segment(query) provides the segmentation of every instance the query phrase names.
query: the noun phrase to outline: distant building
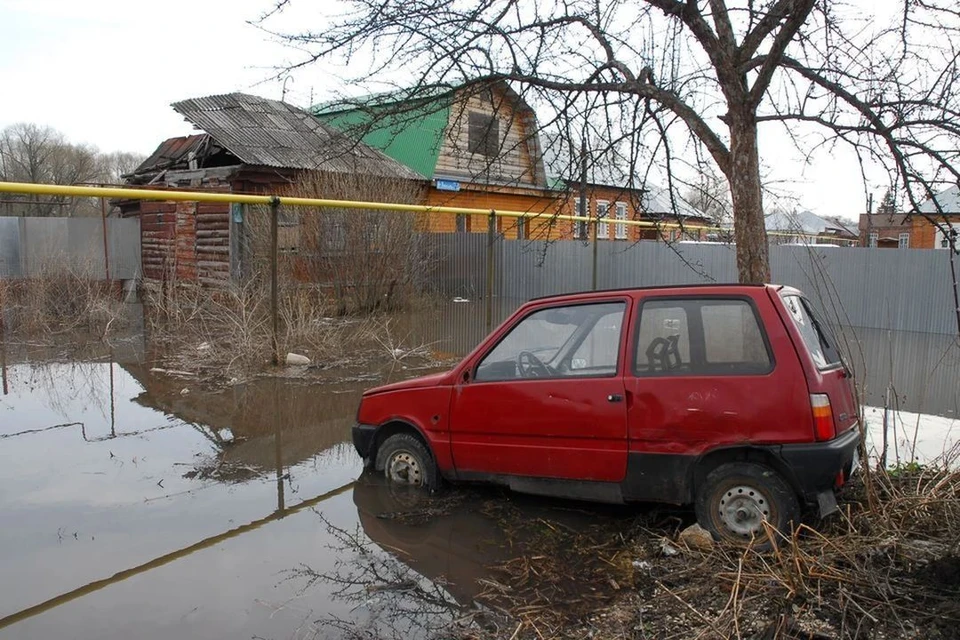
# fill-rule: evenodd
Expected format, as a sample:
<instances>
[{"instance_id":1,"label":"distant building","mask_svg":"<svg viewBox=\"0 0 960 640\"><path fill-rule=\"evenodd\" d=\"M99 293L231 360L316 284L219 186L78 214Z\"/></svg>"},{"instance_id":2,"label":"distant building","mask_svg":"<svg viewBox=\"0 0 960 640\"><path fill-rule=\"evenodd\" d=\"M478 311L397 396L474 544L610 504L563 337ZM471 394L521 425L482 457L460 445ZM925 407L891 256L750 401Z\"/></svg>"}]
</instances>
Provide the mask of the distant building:
<instances>
[{"instance_id":1,"label":"distant building","mask_svg":"<svg viewBox=\"0 0 960 640\"><path fill-rule=\"evenodd\" d=\"M765 224L770 242L774 244L826 244L840 246L855 246L857 242L857 233L840 220L821 217L809 211L791 212L778 211L765 216Z\"/></svg>"},{"instance_id":2,"label":"distant building","mask_svg":"<svg viewBox=\"0 0 960 640\"><path fill-rule=\"evenodd\" d=\"M949 233L960 234L960 187L952 187L921 203L917 213L877 213L861 215L859 226L861 246L887 248L946 249L950 247Z\"/></svg>"}]
</instances>

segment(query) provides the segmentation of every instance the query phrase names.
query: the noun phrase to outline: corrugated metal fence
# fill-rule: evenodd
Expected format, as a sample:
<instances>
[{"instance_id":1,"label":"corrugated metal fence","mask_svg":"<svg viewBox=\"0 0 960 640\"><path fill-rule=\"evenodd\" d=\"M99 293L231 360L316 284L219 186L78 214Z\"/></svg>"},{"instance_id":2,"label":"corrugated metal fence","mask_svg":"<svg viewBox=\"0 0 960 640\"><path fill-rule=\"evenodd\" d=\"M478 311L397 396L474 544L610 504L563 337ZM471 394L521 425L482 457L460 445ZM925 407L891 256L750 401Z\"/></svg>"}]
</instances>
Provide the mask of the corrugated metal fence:
<instances>
[{"instance_id":1,"label":"corrugated metal fence","mask_svg":"<svg viewBox=\"0 0 960 640\"><path fill-rule=\"evenodd\" d=\"M905 408L949 415L960 414L960 349L948 253L944 251L843 248L815 246L770 246L772 281L802 289L839 333L868 403L881 404L885 390L891 383ZM593 245L569 241L550 243L496 238L491 252L485 233L436 234L429 237L428 259L433 266L426 286L439 302L437 312L420 325L422 339L459 356L474 347L486 334L487 255L493 255L492 315L495 326L529 298L560 293L588 290L592 287ZM597 284L599 289L661 285L736 282L735 247L720 244L643 242L632 244L602 241L597 246Z\"/></svg>"},{"instance_id":2,"label":"corrugated metal fence","mask_svg":"<svg viewBox=\"0 0 960 640\"><path fill-rule=\"evenodd\" d=\"M842 305L842 324L858 327L956 335L958 330L951 286L949 256L946 251L856 249L815 246L770 246L772 281L799 288L828 312ZM601 241L597 250L597 283L599 289L663 285L736 282L737 274L734 247L720 244L639 242L631 245ZM494 293L496 316L503 317L524 301L534 297L591 289L593 246L579 242L556 242L552 244L499 239L494 243ZM436 292L445 296L478 299L485 293L487 242L485 234L444 234L431 237L431 251L437 266Z\"/></svg>"},{"instance_id":3,"label":"corrugated metal fence","mask_svg":"<svg viewBox=\"0 0 960 640\"><path fill-rule=\"evenodd\" d=\"M0 217L0 278L35 277L50 269L60 270L65 269L88 274L91 278L106 279L108 265L111 279L120 280L137 279L140 274L140 243L139 220L107 218L107 256L104 255L103 221L98 218L68 218Z\"/></svg>"}]
</instances>

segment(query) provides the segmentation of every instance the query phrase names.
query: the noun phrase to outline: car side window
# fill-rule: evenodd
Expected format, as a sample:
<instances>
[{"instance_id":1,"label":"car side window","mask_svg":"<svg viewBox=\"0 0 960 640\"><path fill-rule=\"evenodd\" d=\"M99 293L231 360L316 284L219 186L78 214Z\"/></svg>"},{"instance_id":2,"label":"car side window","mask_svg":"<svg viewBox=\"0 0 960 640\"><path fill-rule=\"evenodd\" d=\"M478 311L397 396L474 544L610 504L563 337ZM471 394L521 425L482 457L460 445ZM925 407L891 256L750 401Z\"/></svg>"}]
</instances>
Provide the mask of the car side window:
<instances>
[{"instance_id":1,"label":"car side window","mask_svg":"<svg viewBox=\"0 0 960 640\"><path fill-rule=\"evenodd\" d=\"M757 375L770 373L773 363L767 341L753 305L745 299L686 299L647 300L642 304L637 337L634 370L637 376L695 375Z\"/></svg>"},{"instance_id":2,"label":"car side window","mask_svg":"<svg viewBox=\"0 0 960 640\"><path fill-rule=\"evenodd\" d=\"M538 310L519 321L503 339L480 361L474 377L476 381L487 381L536 378L589 377L616 375L621 333L626 305L623 301L562 306Z\"/></svg>"},{"instance_id":3,"label":"car side window","mask_svg":"<svg viewBox=\"0 0 960 640\"><path fill-rule=\"evenodd\" d=\"M638 374L653 374L657 372L690 372L690 345L687 307L675 301L663 300L652 300L643 304L639 326L635 367Z\"/></svg>"}]
</instances>

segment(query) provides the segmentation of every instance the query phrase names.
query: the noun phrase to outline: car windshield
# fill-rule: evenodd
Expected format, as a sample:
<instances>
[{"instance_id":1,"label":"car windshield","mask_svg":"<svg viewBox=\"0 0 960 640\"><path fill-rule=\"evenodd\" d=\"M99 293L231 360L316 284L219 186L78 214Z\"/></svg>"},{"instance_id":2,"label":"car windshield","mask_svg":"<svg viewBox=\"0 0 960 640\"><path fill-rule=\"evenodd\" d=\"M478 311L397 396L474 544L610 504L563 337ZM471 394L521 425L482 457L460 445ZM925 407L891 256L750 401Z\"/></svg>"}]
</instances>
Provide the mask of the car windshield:
<instances>
[{"instance_id":1,"label":"car windshield","mask_svg":"<svg viewBox=\"0 0 960 640\"><path fill-rule=\"evenodd\" d=\"M832 336L818 320L808 302L799 295L786 295L782 298L802 338L816 365L820 369L827 369L841 363L841 358L835 342Z\"/></svg>"}]
</instances>

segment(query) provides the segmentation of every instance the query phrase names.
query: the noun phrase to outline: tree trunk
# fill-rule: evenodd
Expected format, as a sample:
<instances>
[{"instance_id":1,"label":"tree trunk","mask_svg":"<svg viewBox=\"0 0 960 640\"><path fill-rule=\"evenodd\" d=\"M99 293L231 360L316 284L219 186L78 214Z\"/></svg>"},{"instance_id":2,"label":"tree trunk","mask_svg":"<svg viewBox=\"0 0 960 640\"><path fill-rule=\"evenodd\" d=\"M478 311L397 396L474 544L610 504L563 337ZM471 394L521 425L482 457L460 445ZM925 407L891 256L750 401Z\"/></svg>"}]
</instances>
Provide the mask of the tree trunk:
<instances>
[{"instance_id":1,"label":"tree trunk","mask_svg":"<svg viewBox=\"0 0 960 640\"><path fill-rule=\"evenodd\" d=\"M752 113L730 113L731 156L730 171L728 177L732 201L739 283L744 284L758 284L770 281L769 255L763 210L757 139L757 125Z\"/></svg>"}]
</instances>

